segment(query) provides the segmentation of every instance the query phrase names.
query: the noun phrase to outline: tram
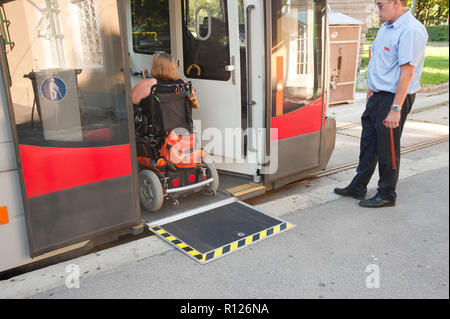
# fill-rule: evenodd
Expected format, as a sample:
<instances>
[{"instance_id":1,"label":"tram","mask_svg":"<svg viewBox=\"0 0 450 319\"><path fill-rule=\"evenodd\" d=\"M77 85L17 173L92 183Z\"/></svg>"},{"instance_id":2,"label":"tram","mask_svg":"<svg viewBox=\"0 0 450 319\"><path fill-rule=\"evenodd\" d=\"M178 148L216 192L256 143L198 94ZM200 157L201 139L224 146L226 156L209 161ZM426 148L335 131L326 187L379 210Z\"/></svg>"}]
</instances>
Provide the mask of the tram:
<instances>
[{"instance_id":1,"label":"tram","mask_svg":"<svg viewBox=\"0 0 450 319\"><path fill-rule=\"evenodd\" d=\"M155 219L160 212L149 214L140 206L134 116L131 94L133 86L149 76L154 53L168 52L176 59L180 78L192 82L201 108L193 110L194 123L203 147L213 158L220 175L221 194L206 199L190 201L189 209L199 210L215 201L226 201L231 197L242 199L257 196L325 169L335 145L336 128L335 119L326 117L328 86L328 29L326 0L2 0L1 5L0 150L0 243L0 273L79 248L84 243L113 234L125 234L141 228L145 215ZM173 218L188 209L181 198L173 205L167 204L162 216Z\"/></svg>"}]
</instances>

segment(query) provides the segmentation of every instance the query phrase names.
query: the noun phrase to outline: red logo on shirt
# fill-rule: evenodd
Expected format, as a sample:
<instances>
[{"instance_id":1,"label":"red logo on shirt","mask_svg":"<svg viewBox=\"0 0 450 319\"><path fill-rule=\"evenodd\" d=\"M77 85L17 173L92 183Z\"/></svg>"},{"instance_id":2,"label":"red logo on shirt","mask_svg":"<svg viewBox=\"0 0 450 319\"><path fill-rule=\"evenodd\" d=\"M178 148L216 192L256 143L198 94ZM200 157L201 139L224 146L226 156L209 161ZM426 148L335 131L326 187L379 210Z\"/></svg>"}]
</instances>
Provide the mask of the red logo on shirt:
<instances>
[{"instance_id":1,"label":"red logo on shirt","mask_svg":"<svg viewBox=\"0 0 450 319\"><path fill-rule=\"evenodd\" d=\"M391 50L387 47L384 47L384 51L385 50L389 52Z\"/></svg>"}]
</instances>

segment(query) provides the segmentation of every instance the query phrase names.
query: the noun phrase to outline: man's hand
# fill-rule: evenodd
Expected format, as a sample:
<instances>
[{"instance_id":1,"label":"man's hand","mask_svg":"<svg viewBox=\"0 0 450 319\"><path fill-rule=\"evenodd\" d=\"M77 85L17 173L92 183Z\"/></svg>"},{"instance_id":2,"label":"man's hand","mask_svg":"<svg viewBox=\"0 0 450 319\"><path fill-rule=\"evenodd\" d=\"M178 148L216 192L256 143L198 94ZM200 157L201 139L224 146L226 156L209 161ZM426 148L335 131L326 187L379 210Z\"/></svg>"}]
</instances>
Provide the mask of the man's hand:
<instances>
[{"instance_id":1,"label":"man's hand","mask_svg":"<svg viewBox=\"0 0 450 319\"><path fill-rule=\"evenodd\" d=\"M398 127L399 127L400 123L401 115L401 111L397 111L391 110L386 118L383 122L383 123L387 128L391 128L394 129Z\"/></svg>"},{"instance_id":2,"label":"man's hand","mask_svg":"<svg viewBox=\"0 0 450 319\"><path fill-rule=\"evenodd\" d=\"M406 96L414 73L415 67L408 63L400 66L401 72L397 87L397 91L393 101L393 105L403 105ZM386 118L383 122L384 125L389 128L395 128L399 127L401 116L401 111L395 111L391 110Z\"/></svg>"},{"instance_id":3,"label":"man's hand","mask_svg":"<svg viewBox=\"0 0 450 319\"><path fill-rule=\"evenodd\" d=\"M369 99L373 94L373 93L369 88L367 91L366 102L367 105Z\"/></svg>"}]
</instances>

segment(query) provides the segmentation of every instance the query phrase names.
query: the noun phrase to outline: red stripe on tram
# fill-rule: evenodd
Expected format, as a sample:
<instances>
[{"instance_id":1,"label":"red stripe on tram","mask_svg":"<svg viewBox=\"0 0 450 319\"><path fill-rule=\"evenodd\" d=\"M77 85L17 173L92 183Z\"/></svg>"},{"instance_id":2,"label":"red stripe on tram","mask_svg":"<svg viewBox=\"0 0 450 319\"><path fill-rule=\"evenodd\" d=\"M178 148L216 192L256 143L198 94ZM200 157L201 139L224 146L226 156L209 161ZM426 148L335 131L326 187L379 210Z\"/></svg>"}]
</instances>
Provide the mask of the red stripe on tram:
<instances>
[{"instance_id":1,"label":"red stripe on tram","mask_svg":"<svg viewBox=\"0 0 450 319\"><path fill-rule=\"evenodd\" d=\"M322 108L322 98L317 100L292 112L277 117L273 117L271 121L271 129L278 129L278 139L273 133L271 137L271 141L283 140L288 138L310 133L320 131L323 119Z\"/></svg>"},{"instance_id":2,"label":"red stripe on tram","mask_svg":"<svg viewBox=\"0 0 450 319\"><path fill-rule=\"evenodd\" d=\"M26 192L28 198L39 196L98 182L129 175L132 175L131 153L130 144L124 145L93 148L58 148L22 145L19 146Z\"/></svg>"}]
</instances>

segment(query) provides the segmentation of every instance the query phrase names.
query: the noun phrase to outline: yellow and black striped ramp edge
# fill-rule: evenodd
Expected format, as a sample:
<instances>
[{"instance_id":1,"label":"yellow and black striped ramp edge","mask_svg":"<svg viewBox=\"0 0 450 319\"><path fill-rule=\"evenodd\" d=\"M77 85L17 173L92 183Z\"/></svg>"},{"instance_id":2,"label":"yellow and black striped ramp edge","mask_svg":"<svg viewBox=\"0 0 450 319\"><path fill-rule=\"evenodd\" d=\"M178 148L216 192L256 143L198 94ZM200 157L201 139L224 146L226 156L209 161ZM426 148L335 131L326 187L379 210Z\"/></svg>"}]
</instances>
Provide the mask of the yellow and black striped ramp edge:
<instances>
[{"instance_id":1,"label":"yellow and black striped ramp edge","mask_svg":"<svg viewBox=\"0 0 450 319\"><path fill-rule=\"evenodd\" d=\"M156 225L149 227L151 231L161 238L169 243L179 250L203 264L208 263L229 254L295 227L295 225L279 219L271 217L261 212L246 204L240 202L237 202L223 206L218 207L194 216L188 217L178 221L163 225Z\"/></svg>"}]
</instances>

